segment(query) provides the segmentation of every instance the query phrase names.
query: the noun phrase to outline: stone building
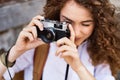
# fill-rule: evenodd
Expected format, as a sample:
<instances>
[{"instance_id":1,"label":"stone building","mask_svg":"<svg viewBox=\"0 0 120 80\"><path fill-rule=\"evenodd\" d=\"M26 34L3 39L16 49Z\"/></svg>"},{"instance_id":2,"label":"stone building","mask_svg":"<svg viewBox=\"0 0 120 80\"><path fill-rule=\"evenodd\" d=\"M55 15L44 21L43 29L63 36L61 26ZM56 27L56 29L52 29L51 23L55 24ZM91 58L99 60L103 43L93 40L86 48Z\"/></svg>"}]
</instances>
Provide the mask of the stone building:
<instances>
[{"instance_id":1,"label":"stone building","mask_svg":"<svg viewBox=\"0 0 120 80\"><path fill-rule=\"evenodd\" d=\"M25 25L29 22L32 18L33 17L39 14L42 14L42 9L45 3L45 0L0 0L0 49L2 49L2 48L6 50L8 50L15 42L19 32L20 32L20 31L24 26Z\"/></svg>"}]
</instances>

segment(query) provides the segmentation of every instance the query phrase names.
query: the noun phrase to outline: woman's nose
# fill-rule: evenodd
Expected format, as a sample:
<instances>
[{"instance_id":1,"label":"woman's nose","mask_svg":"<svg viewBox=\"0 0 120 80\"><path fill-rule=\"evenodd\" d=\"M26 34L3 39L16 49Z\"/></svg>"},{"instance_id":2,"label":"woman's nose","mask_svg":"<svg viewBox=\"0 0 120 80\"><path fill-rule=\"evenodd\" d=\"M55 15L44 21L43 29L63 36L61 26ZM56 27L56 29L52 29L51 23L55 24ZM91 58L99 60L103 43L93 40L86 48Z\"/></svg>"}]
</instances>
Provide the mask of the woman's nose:
<instances>
[{"instance_id":1,"label":"woman's nose","mask_svg":"<svg viewBox=\"0 0 120 80\"><path fill-rule=\"evenodd\" d=\"M81 30L80 25L73 25L73 28L76 36L80 34Z\"/></svg>"}]
</instances>

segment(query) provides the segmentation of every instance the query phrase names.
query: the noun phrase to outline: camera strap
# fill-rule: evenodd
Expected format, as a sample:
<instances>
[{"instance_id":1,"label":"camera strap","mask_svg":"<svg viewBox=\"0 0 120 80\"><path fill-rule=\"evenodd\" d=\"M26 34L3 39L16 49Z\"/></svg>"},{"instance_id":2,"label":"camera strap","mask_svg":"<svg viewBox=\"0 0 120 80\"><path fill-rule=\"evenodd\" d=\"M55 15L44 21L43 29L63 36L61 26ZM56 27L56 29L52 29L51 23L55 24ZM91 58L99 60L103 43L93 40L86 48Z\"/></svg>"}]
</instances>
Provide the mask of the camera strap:
<instances>
[{"instance_id":1,"label":"camera strap","mask_svg":"<svg viewBox=\"0 0 120 80\"><path fill-rule=\"evenodd\" d=\"M66 68L65 79L66 80L67 80L68 76L69 68L69 64L67 64Z\"/></svg>"}]
</instances>

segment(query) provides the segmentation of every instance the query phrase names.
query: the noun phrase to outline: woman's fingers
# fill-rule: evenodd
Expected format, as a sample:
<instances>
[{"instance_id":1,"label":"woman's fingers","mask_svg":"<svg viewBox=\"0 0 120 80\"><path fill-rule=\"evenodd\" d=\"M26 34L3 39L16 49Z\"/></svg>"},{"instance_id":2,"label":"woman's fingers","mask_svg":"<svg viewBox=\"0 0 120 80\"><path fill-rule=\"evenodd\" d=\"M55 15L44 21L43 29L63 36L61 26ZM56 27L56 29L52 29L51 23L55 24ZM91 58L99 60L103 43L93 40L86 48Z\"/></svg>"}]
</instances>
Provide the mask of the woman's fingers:
<instances>
[{"instance_id":1,"label":"woman's fingers","mask_svg":"<svg viewBox=\"0 0 120 80\"><path fill-rule=\"evenodd\" d=\"M35 19L32 21L35 25L33 26L37 26L42 32L43 28L43 24L40 22L40 20Z\"/></svg>"},{"instance_id":2,"label":"woman's fingers","mask_svg":"<svg viewBox=\"0 0 120 80\"><path fill-rule=\"evenodd\" d=\"M24 31L20 31L22 32L20 34L22 41L26 41L26 40L31 42L34 41L34 38L32 34L28 32Z\"/></svg>"},{"instance_id":3,"label":"woman's fingers","mask_svg":"<svg viewBox=\"0 0 120 80\"><path fill-rule=\"evenodd\" d=\"M77 53L77 49L74 47L69 46L65 45L64 45L60 47L59 47L57 51L56 52L56 56L57 56L61 53L67 52L68 51L72 52L74 53L72 54Z\"/></svg>"},{"instance_id":4,"label":"woman's fingers","mask_svg":"<svg viewBox=\"0 0 120 80\"><path fill-rule=\"evenodd\" d=\"M23 28L23 32L24 31L31 33L33 35L34 39L37 39L37 31L35 26L31 26L33 27L27 27Z\"/></svg>"},{"instance_id":5,"label":"woman's fingers","mask_svg":"<svg viewBox=\"0 0 120 80\"><path fill-rule=\"evenodd\" d=\"M35 16L33 19L40 19L38 20L44 19L44 17L40 15Z\"/></svg>"},{"instance_id":6,"label":"woman's fingers","mask_svg":"<svg viewBox=\"0 0 120 80\"><path fill-rule=\"evenodd\" d=\"M23 47L22 46L19 50L23 51L27 51L26 50L34 48L42 44L44 44L44 43L41 39L37 38L35 39L32 33L31 33L27 31L23 30L24 31L21 31L15 45L18 47L22 45Z\"/></svg>"},{"instance_id":7,"label":"woman's fingers","mask_svg":"<svg viewBox=\"0 0 120 80\"><path fill-rule=\"evenodd\" d=\"M39 15L35 17L34 17L30 23L29 22L28 27L35 26L36 26L41 30L43 30L43 24L39 21L45 18L44 17Z\"/></svg>"},{"instance_id":8,"label":"woman's fingers","mask_svg":"<svg viewBox=\"0 0 120 80\"><path fill-rule=\"evenodd\" d=\"M69 27L68 25L70 32L70 39L74 44L75 38L75 33L73 29L71 24L69 24Z\"/></svg>"},{"instance_id":9,"label":"woman's fingers","mask_svg":"<svg viewBox=\"0 0 120 80\"><path fill-rule=\"evenodd\" d=\"M39 20L44 19L44 17L39 15L37 15L37 17L36 15L29 24L30 26L34 26L35 25L32 21L37 20L41 21Z\"/></svg>"},{"instance_id":10,"label":"woman's fingers","mask_svg":"<svg viewBox=\"0 0 120 80\"><path fill-rule=\"evenodd\" d=\"M63 53L59 56L62 58L71 57L71 58L75 57L75 54L74 54L69 51L67 51Z\"/></svg>"},{"instance_id":11,"label":"woman's fingers","mask_svg":"<svg viewBox=\"0 0 120 80\"><path fill-rule=\"evenodd\" d=\"M58 44L56 45L60 47L62 45L67 45L72 47L76 47L77 46L73 43L75 42L73 42L67 38L65 37L61 39L59 39L56 43Z\"/></svg>"},{"instance_id":12,"label":"woman's fingers","mask_svg":"<svg viewBox=\"0 0 120 80\"><path fill-rule=\"evenodd\" d=\"M43 30L43 24L39 21L42 19L44 19L44 17L39 15L35 17L34 17L27 27L26 27L22 30L28 32L32 34L34 39L37 39L37 33L36 26L41 30Z\"/></svg>"}]
</instances>

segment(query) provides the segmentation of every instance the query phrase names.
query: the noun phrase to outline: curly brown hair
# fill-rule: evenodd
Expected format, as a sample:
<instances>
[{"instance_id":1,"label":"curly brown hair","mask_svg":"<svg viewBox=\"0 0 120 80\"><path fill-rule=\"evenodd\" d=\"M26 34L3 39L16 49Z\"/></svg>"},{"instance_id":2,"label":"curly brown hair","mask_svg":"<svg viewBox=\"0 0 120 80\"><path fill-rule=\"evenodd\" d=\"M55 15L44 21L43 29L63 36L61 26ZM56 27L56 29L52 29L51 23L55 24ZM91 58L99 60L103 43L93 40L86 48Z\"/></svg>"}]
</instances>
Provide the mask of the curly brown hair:
<instances>
[{"instance_id":1,"label":"curly brown hair","mask_svg":"<svg viewBox=\"0 0 120 80\"><path fill-rule=\"evenodd\" d=\"M76 3L85 7L90 10L93 15L94 23L95 21L95 26L94 30L92 34L89 38L88 40L89 44L88 43L88 48L87 48L89 53L92 60L93 65L95 65L95 66L101 63L107 62L109 64L112 71L112 74L116 77L117 72L120 68L120 48L118 46L120 39L114 34L117 29L117 25L115 17L115 9L114 5L109 2L109 0L74 0ZM47 18L53 20L60 20L60 12L62 8L63 8L67 1L71 1L69 0L47 0L47 3L44 8L44 14L45 18Z\"/></svg>"}]
</instances>

